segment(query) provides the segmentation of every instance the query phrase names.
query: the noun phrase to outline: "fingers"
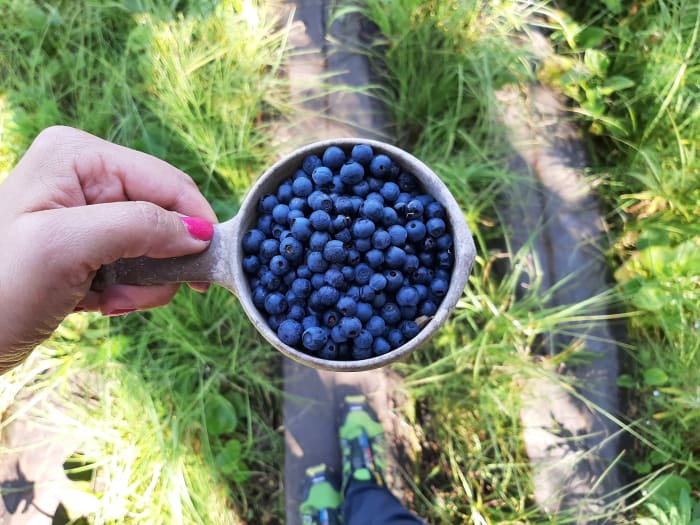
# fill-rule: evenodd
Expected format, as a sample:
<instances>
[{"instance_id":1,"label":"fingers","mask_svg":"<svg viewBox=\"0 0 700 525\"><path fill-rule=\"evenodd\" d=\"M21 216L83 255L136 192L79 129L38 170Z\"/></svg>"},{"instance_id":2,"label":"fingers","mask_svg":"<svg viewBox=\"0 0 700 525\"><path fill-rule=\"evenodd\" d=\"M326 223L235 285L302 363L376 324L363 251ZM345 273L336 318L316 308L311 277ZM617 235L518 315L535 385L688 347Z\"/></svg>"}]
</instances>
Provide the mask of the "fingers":
<instances>
[{"instance_id":1,"label":"fingers","mask_svg":"<svg viewBox=\"0 0 700 525\"><path fill-rule=\"evenodd\" d=\"M191 216L204 218L211 222L218 222L215 213L189 176L167 163L150 155L108 142L85 132L67 127L53 127L45 130L38 136L17 168L15 179L41 179L36 192L30 196L32 205L26 211L38 211L42 209L124 201L149 201L163 208Z\"/></svg>"},{"instance_id":2,"label":"fingers","mask_svg":"<svg viewBox=\"0 0 700 525\"><path fill-rule=\"evenodd\" d=\"M141 286L115 285L109 288L100 294L90 291L78 305L78 311L99 311L103 314L110 316L127 314L134 311L154 308L168 304L176 294L179 288L178 284L171 285Z\"/></svg>"}]
</instances>

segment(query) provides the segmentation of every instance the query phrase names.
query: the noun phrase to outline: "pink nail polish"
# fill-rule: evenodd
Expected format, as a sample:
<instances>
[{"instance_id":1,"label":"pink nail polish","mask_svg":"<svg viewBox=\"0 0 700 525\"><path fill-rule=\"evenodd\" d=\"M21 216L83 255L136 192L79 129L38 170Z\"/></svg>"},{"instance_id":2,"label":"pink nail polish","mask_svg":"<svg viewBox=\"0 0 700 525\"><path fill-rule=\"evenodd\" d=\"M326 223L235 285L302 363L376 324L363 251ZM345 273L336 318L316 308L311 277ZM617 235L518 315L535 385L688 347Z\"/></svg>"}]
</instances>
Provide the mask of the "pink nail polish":
<instances>
[{"instance_id":1,"label":"pink nail polish","mask_svg":"<svg viewBox=\"0 0 700 525\"><path fill-rule=\"evenodd\" d=\"M181 217L181 218L191 236L198 240L209 241L213 237L214 229L212 224L204 219L193 217Z\"/></svg>"},{"instance_id":2,"label":"pink nail polish","mask_svg":"<svg viewBox=\"0 0 700 525\"><path fill-rule=\"evenodd\" d=\"M104 315L109 316L113 316L124 315L135 311L137 309L116 309Z\"/></svg>"}]
</instances>

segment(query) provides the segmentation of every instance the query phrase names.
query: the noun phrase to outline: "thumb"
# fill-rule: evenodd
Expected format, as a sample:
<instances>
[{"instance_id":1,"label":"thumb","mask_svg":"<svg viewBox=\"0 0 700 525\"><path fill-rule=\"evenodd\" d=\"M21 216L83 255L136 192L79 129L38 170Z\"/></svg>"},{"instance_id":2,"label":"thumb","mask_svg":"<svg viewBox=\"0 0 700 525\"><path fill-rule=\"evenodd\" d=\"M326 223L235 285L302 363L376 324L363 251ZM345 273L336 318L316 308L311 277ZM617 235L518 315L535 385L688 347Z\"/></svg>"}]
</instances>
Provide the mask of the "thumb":
<instances>
[{"instance_id":1,"label":"thumb","mask_svg":"<svg viewBox=\"0 0 700 525\"><path fill-rule=\"evenodd\" d=\"M51 250L75 268L80 266L89 273L96 271L100 266L111 263L118 259L145 256L156 258L175 257L200 252L206 248L213 235L213 225L204 219L184 216L164 209L152 203L139 201L127 201L48 210L39 212L50 226L51 244L59 243L61 250Z\"/></svg>"}]
</instances>

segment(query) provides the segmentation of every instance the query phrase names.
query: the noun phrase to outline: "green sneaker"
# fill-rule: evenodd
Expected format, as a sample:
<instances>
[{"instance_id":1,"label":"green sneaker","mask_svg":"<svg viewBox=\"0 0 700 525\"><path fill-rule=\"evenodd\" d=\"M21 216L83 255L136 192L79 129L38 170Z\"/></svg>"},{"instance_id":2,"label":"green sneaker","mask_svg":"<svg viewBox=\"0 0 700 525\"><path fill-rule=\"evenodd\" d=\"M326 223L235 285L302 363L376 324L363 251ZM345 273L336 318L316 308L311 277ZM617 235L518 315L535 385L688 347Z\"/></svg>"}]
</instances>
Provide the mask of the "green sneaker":
<instances>
[{"instance_id":1,"label":"green sneaker","mask_svg":"<svg viewBox=\"0 0 700 525\"><path fill-rule=\"evenodd\" d=\"M341 493L345 493L351 481L372 481L380 485L385 485L384 474L386 467L386 448L383 428L370 408L364 395L346 396L339 432L342 457L343 479Z\"/></svg>"},{"instance_id":2,"label":"green sneaker","mask_svg":"<svg viewBox=\"0 0 700 525\"><path fill-rule=\"evenodd\" d=\"M306 469L306 480L303 500L299 507L302 525L340 525L341 496L331 482L325 463Z\"/></svg>"}]
</instances>

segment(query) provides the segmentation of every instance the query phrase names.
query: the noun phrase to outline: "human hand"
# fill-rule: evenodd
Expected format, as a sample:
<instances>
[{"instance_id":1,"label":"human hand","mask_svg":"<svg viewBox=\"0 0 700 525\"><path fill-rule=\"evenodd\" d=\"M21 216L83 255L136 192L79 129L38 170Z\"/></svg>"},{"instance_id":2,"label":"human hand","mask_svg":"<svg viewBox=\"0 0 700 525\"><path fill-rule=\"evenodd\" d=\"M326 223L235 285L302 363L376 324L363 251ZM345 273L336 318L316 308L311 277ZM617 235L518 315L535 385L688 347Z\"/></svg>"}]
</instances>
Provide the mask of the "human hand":
<instances>
[{"instance_id":1,"label":"human hand","mask_svg":"<svg viewBox=\"0 0 700 525\"><path fill-rule=\"evenodd\" d=\"M98 311L109 316L164 305L177 293L178 285L138 286L115 285L100 293L89 290L95 273L101 266L122 258L145 256L160 258L180 256L205 250L212 236L215 214L190 177L165 162L146 154L110 143L87 133L67 127L51 127L41 133L0 188L0 302L0 374L22 362L34 347L50 335L67 314L79 310Z\"/></svg>"}]
</instances>

